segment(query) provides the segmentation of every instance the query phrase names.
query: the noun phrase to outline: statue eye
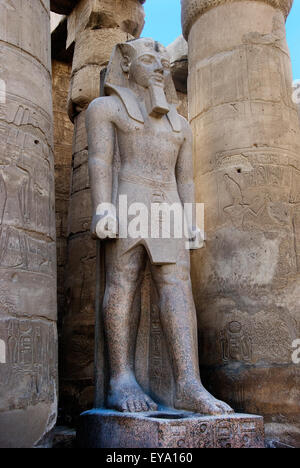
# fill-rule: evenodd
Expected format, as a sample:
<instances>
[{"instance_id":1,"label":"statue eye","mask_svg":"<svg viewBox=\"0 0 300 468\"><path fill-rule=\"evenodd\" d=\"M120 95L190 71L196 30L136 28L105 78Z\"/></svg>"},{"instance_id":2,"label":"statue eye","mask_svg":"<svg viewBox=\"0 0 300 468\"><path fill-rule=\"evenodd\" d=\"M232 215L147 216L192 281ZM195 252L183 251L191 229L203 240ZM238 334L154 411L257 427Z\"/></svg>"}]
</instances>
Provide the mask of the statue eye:
<instances>
[{"instance_id":1,"label":"statue eye","mask_svg":"<svg viewBox=\"0 0 300 468\"><path fill-rule=\"evenodd\" d=\"M145 56L141 58L141 61L146 64L150 64L154 61L153 60L151 57Z\"/></svg>"},{"instance_id":2,"label":"statue eye","mask_svg":"<svg viewBox=\"0 0 300 468\"><path fill-rule=\"evenodd\" d=\"M165 69L170 69L170 63L166 61L162 61L162 64Z\"/></svg>"}]
</instances>

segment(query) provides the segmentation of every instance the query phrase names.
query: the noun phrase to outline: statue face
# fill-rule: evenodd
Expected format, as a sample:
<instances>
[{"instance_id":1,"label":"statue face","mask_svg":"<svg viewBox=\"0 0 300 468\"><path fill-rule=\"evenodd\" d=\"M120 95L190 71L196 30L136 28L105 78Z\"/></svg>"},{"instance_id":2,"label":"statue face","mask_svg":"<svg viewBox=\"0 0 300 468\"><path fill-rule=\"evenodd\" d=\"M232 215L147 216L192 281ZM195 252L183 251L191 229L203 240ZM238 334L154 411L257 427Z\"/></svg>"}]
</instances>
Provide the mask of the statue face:
<instances>
[{"instance_id":1,"label":"statue face","mask_svg":"<svg viewBox=\"0 0 300 468\"><path fill-rule=\"evenodd\" d=\"M169 59L166 54L163 54L154 50L150 50L143 53L137 57L133 60L130 66L129 73L129 79L135 82L142 87L147 88L154 85L157 86L165 87L165 82L166 78L170 73L170 63Z\"/></svg>"}]
</instances>

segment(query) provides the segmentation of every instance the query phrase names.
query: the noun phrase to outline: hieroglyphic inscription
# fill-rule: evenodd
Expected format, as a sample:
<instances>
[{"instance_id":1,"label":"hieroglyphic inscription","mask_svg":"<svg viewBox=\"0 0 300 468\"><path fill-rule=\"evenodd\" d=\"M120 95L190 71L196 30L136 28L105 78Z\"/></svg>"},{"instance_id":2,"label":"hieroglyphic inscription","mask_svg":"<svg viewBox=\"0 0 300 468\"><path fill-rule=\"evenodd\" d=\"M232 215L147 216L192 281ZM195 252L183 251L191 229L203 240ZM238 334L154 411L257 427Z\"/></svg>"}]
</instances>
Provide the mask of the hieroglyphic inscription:
<instances>
[{"instance_id":1,"label":"hieroglyphic inscription","mask_svg":"<svg viewBox=\"0 0 300 468\"><path fill-rule=\"evenodd\" d=\"M232 321L228 323L224 329L220 331L220 342L221 346L222 358L223 362L236 361L251 362L252 358L252 343L250 334L244 330L242 324L237 321Z\"/></svg>"},{"instance_id":2,"label":"hieroglyphic inscription","mask_svg":"<svg viewBox=\"0 0 300 468\"><path fill-rule=\"evenodd\" d=\"M247 419L235 417L218 421L214 421L213 418L206 421L198 422L192 430L193 447L204 448L249 448L258 446L260 437L264 434L260 434L259 422L250 418ZM262 438L260 443L262 447ZM260 424L262 426L261 421Z\"/></svg>"},{"instance_id":3,"label":"hieroglyphic inscription","mask_svg":"<svg viewBox=\"0 0 300 468\"><path fill-rule=\"evenodd\" d=\"M44 401L49 400L55 390L56 366L56 337L54 324L50 324L43 321L33 320L22 320L11 319L0 322L0 339L5 344L6 354L5 362L0 365L0 395L1 407L6 405L4 402L9 401L12 406L18 405L24 400L30 398L32 403L35 404L39 401Z\"/></svg>"},{"instance_id":4,"label":"hieroglyphic inscription","mask_svg":"<svg viewBox=\"0 0 300 468\"><path fill-rule=\"evenodd\" d=\"M161 382L163 371L163 359L162 352L163 354L162 343L163 338L162 336L162 332L160 320L160 315L158 306L155 303L151 308L151 315L150 344L150 376L151 386L155 392L155 393L160 394L162 389L162 380Z\"/></svg>"},{"instance_id":5,"label":"hieroglyphic inscription","mask_svg":"<svg viewBox=\"0 0 300 468\"><path fill-rule=\"evenodd\" d=\"M3 143L0 152L0 266L7 268L18 268L55 275L55 266L54 229L53 184L51 151L40 130L35 109L21 105L12 104L8 106L6 113L6 120L0 123L0 131ZM47 120L44 118L45 124L44 130L47 130Z\"/></svg>"}]
</instances>

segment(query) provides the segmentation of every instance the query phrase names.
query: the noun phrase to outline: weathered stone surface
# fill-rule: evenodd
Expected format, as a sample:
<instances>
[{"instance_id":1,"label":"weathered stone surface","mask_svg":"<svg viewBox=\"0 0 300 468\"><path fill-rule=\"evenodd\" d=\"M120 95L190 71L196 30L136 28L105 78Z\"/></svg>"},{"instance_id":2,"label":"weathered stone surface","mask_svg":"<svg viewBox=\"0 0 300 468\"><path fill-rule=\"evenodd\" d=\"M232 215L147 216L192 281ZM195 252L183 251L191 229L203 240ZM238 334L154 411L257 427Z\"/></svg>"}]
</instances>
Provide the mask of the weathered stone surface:
<instances>
[{"instance_id":1,"label":"weathered stone surface","mask_svg":"<svg viewBox=\"0 0 300 468\"><path fill-rule=\"evenodd\" d=\"M57 243L57 282L58 294L57 298L58 302L58 317L59 331L60 333L66 304L65 273L65 269L67 258L67 237L68 233L67 229L69 205L71 186L72 164L72 150L73 126L67 114L67 101L71 71L71 66L65 63L54 60L52 62L52 86L54 125L54 150L55 172L56 223Z\"/></svg>"},{"instance_id":2,"label":"weathered stone surface","mask_svg":"<svg viewBox=\"0 0 300 468\"><path fill-rule=\"evenodd\" d=\"M80 418L77 436L77 443L80 448L194 448L264 448L264 426L262 417L242 414L222 416L205 416L182 412L182 413L161 409L161 412L136 414L126 413L120 413L104 410L93 410L83 413Z\"/></svg>"},{"instance_id":3,"label":"weathered stone surface","mask_svg":"<svg viewBox=\"0 0 300 468\"><path fill-rule=\"evenodd\" d=\"M55 394L56 362L57 357L56 348L52 343L56 343L56 330L54 324L42 319L27 319L23 320L6 317L1 317L0 326L0 331L2 339L7 345L6 363L1 364L1 372L2 376L0 390L0 420L3 413L9 409L21 409L41 403L49 403L53 394Z\"/></svg>"},{"instance_id":4,"label":"weathered stone surface","mask_svg":"<svg viewBox=\"0 0 300 468\"><path fill-rule=\"evenodd\" d=\"M54 195L54 178L51 85L49 1L36 2L32 0L14 0L0 3L0 33L1 79L5 84L5 92L0 108L0 292L0 341L5 344L5 356L0 365L0 446L28 447L38 443L52 428L56 419L56 373L57 355L56 318L56 261Z\"/></svg>"},{"instance_id":5,"label":"weathered stone surface","mask_svg":"<svg viewBox=\"0 0 300 468\"><path fill-rule=\"evenodd\" d=\"M187 40L188 38L189 32L196 19L211 9L222 5L230 2L241 1L239 0L181 0L182 8L182 21L183 33ZM260 1L270 5L275 8L279 8L285 17L287 17L291 9L294 0L258 0ZM257 0L249 0L252 2L256 2Z\"/></svg>"},{"instance_id":6,"label":"weathered stone surface","mask_svg":"<svg viewBox=\"0 0 300 468\"><path fill-rule=\"evenodd\" d=\"M51 11L53 11L60 14L70 14L77 4L78 4L79 0L50 0ZM146 0L138 0L140 4L144 4Z\"/></svg>"},{"instance_id":7,"label":"weathered stone surface","mask_svg":"<svg viewBox=\"0 0 300 468\"><path fill-rule=\"evenodd\" d=\"M111 44L114 43L125 42L134 37L118 28L105 28L96 30L86 29L79 33L77 37L74 54L72 69L73 73L75 73L85 66L90 65L95 65L100 68L108 65L108 58L111 52ZM98 95L99 97L100 81L100 72L99 75Z\"/></svg>"},{"instance_id":8,"label":"weathered stone surface","mask_svg":"<svg viewBox=\"0 0 300 468\"><path fill-rule=\"evenodd\" d=\"M99 95L100 91L100 74L103 67L93 64L95 65L88 65L78 71L72 76L70 84L70 89L68 103L68 113L70 118L74 123L76 115L80 113L85 110L89 103Z\"/></svg>"},{"instance_id":9,"label":"weathered stone surface","mask_svg":"<svg viewBox=\"0 0 300 468\"><path fill-rule=\"evenodd\" d=\"M205 203L207 243L205 249L192 255L192 276L200 330L200 362L203 369L204 381L219 397L229 401L236 410L265 415L267 437L289 445L299 446L299 387L299 366L292 363L292 342L300 336L299 295L299 173L300 135L297 111L292 101L292 77L290 60L285 35L285 16L291 7L292 1L268 1L212 2L183 0L183 21L185 34L189 41L189 113L194 135L195 176L197 201Z\"/></svg>"},{"instance_id":10,"label":"weathered stone surface","mask_svg":"<svg viewBox=\"0 0 300 468\"><path fill-rule=\"evenodd\" d=\"M57 449L69 449L76 448L76 433L75 429L72 429L68 427L61 426L57 426L54 432L52 448Z\"/></svg>"},{"instance_id":11,"label":"weathered stone surface","mask_svg":"<svg viewBox=\"0 0 300 468\"><path fill-rule=\"evenodd\" d=\"M186 94L187 92L188 65L188 45L182 35L181 35L171 44L167 48L168 53L170 56L171 68L173 80L177 91L180 91Z\"/></svg>"},{"instance_id":12,"label":"weathered stone surface","mask_svg":"<svg viewBox=\"0 0 300 468\"><path fill-rule=\"evenodd\" d=\"M174 82L178 97L179 102L178 111L181 115L188 119L188 106L187 91L188 69L188 45L183 36L179 36L174 42L167 47L168 54L170 55L171 68L172 76Z\"/></svg>"},{"instance_id":13,"label":"weathered stone surface","mask_svg":"<svg viewBox=\"0 0 300 468\"><path fill-rule=\"evenodd\" d=\"M113 29L116 28L135 37L140 36L144 25L144 11L138 0L130 0L125 2L121 0L99 0L95 1L91 0L81 0L68 18L68 33L67 48L73 43L77 41L78 34L85 30Z\"/></svg>"},{"instance_id":14,"label":"weathered stone surface","mask_svg":"<svg viewBox=\"0 0 300 468\"><path fill-rule=\"evenodd\" d=\"M125 3L121 0L96 0L81 0L68 18L68 28L67 49L75 42L75 49L74 54L68 107L71 120L79 113L86 108L90 102L100 95L100 72L107 65L113 45L140 35L144 24L144 11L138 0L131 0Z\"/></svg>"},{"instance_id":15,"label":"weathered stone surface","mask_svg":"<svg viewBox=\"0 0 300 468\"><path fill-rule=\"evenodd\" d=\"M53 426L54 420L49 419L49 405L45 403L39 403L33 406L28 406L24 409L16 409L4 412L1 413L0 420L1 424L0 439L0 448L30 448L35 441L39 441L41 434L45 434L49 432L49 425ZM51 433L49 436L49 443L46 437L43 440L43 445L37 445L41 448L48 448L51 444ZM52 407L54 413L56 410L56 401Z\"/></svg>"}]
</instances>

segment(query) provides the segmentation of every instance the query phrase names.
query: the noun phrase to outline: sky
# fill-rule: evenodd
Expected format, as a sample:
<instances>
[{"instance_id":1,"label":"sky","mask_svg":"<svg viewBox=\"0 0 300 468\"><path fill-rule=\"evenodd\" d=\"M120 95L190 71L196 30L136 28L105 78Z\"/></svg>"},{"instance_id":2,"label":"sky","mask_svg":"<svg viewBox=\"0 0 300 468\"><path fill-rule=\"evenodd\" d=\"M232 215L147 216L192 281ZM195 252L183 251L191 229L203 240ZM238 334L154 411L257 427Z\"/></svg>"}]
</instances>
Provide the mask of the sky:
<instances>
[{"instance_id":1,"label":"sky","mask_svg":"<svg viewBox=\"0 0 300 468\"><path fill-rule=\"evenodd\" d=\"M144 6L146 14L146 24L142 34L145 37L151 37L160 42L166 46L173 42L181 33L181 13L180 0L147 0ZM287 21L287 38L290 49L294 79L300 79L300 0L294 0L294 4Z\"/></svg>"}]
</instances>

